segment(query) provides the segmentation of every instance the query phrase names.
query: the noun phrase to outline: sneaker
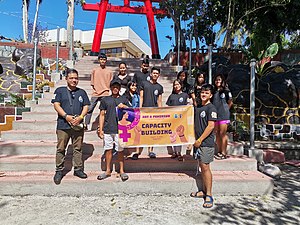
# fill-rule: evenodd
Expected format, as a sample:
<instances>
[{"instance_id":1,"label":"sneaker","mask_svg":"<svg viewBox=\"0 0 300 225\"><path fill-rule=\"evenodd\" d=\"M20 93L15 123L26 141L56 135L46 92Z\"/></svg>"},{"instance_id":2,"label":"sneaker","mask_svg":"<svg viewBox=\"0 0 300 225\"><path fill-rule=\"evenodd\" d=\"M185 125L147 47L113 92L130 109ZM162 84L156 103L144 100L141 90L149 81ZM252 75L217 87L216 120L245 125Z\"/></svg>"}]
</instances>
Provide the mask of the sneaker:
<instances>
[{"instance_id":1,"label":"sneaker","mask_svg":"<svg viewBox=\"0 0 300 225\"><path fill-rule=\"evenodd\" d=\"M156 154L153 152L151 152L148 154L149 158L156 158Z\"/></svg>"},{"instance_id":2,"label":"sneaker","mask_svg":"<svg viewBox=\"0 0 300 225\"><path fill-rule=\"evenodd\" d=\"M63 175L62 171L56 171L54 176L53 179L55 184L58 185L60 184L63 177Z\"/></svg>"},{"instance_id":3,"label":"sneaker","mask_svg":"<svg viewBox=\"0 0 300 225\"><path fill-rule=\"evenodd\" d=\"M78 170L74 171L74 176L76 176L80 178L85 179L87 178L87 174L85 173L81 170Z\"/></svg>"},{"instance_id":4,"label":"sneaker","mask_svg":"<svg viewBox=\"0 0 300 225\"><path fill-rule=\"evenodd\" d=\"M86 132L90 132L91 131L88 124L84 124L84 131Z\"/></svg>"}]
</instances>

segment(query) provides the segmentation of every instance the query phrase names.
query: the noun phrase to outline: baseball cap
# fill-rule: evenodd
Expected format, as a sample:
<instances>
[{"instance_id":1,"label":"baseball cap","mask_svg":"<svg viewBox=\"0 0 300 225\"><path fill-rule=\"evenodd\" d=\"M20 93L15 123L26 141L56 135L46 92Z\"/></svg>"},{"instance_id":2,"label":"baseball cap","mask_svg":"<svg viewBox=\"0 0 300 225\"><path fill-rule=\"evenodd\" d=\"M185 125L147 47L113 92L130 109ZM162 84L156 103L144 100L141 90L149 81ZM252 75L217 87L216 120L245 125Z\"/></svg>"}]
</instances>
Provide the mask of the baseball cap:
<instances>
[{"instance_id":1,"label":"baseball cap","mask_svg":"<svg viewBox=\"0 0 300 225\"><path fill-rule=\"evenodd\" d=\"M117 84L121 86L121 81L117 79L113 79L110 83L110 86L114 86L112 85Z\"/></svg>"},{"instance_id":2,"label":"baseball cap","mask_svg":"<svg viewBox=\"0 0 300 225\"><path fill-rule=\"evenodd\" d=\"M107 57L105 53L101 53L98 55L98 59L102 58L107 59Z\"/></svg>"}]
</instances>

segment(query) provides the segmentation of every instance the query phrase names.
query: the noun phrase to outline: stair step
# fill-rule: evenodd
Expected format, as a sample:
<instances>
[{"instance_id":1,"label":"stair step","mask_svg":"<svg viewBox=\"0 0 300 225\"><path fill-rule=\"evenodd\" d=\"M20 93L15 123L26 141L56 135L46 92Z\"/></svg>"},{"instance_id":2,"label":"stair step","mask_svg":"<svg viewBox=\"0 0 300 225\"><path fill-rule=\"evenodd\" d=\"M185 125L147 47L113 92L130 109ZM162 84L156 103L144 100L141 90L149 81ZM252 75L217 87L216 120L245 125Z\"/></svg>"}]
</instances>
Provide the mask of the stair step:
<instances>
[{"instance_id":1,"label":"stair step","mask_svg":"<svg viewBox=\"0 0 300 225\"><path fill-rule=\"evenodd\" d=\"M30 140L39 141L37 140L46 141L56 141L56 134L55 127L49 127L47 131L35 130L12 130L3 132L1 135L2 140L7 141L13 141L17 140L21 141L26 140ZM84 140L87 141L95 141L99 140L99 138L96 134L95 132L86 132L84 136Z\"/></svg>"},{"instance_id":2,"label":"stair step","mask_svg":"<svg viewBox=\"0 0 300 225\"><path fill-rule=\"evenodd\" d=\"M96 178L100 171L87 171L88 178L84 180L74 177L70 171L63 179L61 185L55 185L53 182L54 171L24 171L22 172L5 172L5 176L0 178L1 191L2 195L35 195L50 196L54 195L65 196L98 196L102 194L116 194L120 193L127 194L175 194L188 196L193 191L197 190L202 187L201 175L195 176L195 172L187 171L189 172L159 173L150 172L144 173L128 173L130 179L125 182L121 181L117 174L113 173L111 177L99 182ZM261 173L256 171L213 171L213 191L214 195L262 195L271 194L273 190L273 184L272 179Z\"/></svg>"},{"instance_id":3,"label":"stair step","mask_svg":"<svg viewBox=\"0 0 300 225\"><path fill-rule=\"evenodd\" d=\"M284 152L272 149L267 149L263 151L263 159L265 163L284 163L285 161L285 157Z\"/></svg>"},{"instance_id":4,"label":"stair step","mask_svg":"<svg viewBox=\"0 0 300 225\"><path fill-rule=\"evenodd\" d=\"M197 171L198 163L189 155L184 155L184 161L179 161L176 159L171 159L169 155L163 154L158 154L156 159L151 159L147 156L143 155L137 160L133 160L129 159L125 160L125 171L130 172L169 172L192 171ZM42 170L46 171L47 170L52 171L55 167L55 148L53 148L53 155L11 155L7 156L3 155L0 158L0 171L30 171L35 170L37 171ZM232 156L225 160L216 160L211 163L211 167L212 171L257 171L257 163L254 159L244 156ZM99 151L99 149L90 149L92 150L83 155L84 165L86 171L100 170L100 164L102 170L105 170L105 161L102 155L104 151ZM72 166L72 150L67 152L65 164L66 170L71 170ZM113 167L118 169L119 164L115 161L117 156L114 156L113 163Z\"/></svg>"},{"instance_id":5,"label":"stair step","mask_svg":"<svg viewBox=\"0 0 300 225\"><path fill-rule=\"evenodd\" d=\"M50 140L45 140L38 139L34 140L32 139L24 140L25 139L19 140L15 139L7 140L0 142L0 155L33 155L35 154L39 155L48 154L54 152L56 147L56 137L55 133L51 134L53 138ZM95 131L87 132L95 136L96 139L88 141L85 137L84 140L83 147L83 151L91 151L91 149L102 149L99 151L103 152L103 143L102 139L97 138ZM244 156L244 151L242 143L229 142L227 149L229 155L240 156ZM168 152L166 146L162 146L160 147L154 147L154 152L158 154L164 154ZM187 145L182 145L182 154L186 154ZM147 150L145 147L143 150L143 154L147 154ZM20 131L23 132L25 131Z\"/></svg>"},{"instance_id":6,"label":"stair step","mask_svg":"<svg viewBox=\"0 0 300 225\"><path fill-rule=\"evenodd\" d=\"M54 110L51 112L23 112L22 115L22 120L18 120L14 122L18 122L32 120L41 120L39 121L48 120L56 120L57 118L57 114ZM92 118L95 118L100 115L99 114L98 104L94 110L92 116Z\"/></svg>"}]
</instances>

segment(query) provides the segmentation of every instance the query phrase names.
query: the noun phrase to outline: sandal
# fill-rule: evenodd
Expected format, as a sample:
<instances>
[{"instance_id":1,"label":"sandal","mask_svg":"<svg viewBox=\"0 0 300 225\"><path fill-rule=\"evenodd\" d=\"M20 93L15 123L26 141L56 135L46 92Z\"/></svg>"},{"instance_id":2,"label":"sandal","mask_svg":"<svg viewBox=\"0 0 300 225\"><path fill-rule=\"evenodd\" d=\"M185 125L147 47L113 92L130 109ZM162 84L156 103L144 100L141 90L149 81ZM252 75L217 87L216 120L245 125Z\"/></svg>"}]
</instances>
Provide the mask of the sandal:
<instances>
[{"instance_id":1,"label":"sandal","mask_svg":"<svg viewBox=\"0 0 300 225\"><path fill-rule=\"evenodd\" d=\"M149 158L153 158L151 159L156 158L156 154L154 152L151 152L148 154Z\"/></svg>"},{"instance_id":2,"label":"sandal","mask_svg":"<svg viewBox=\"0 0 300 225\"><path fill-rule=\"evenodd\" d=\"M122 173L121 175L120 173L120 177L123 182L129 179L129 177L126 173Z\"/></svg>"},{"instance_id":3,"label":"sandal","mask_svg":"<svg viewBox=\"0 0 300 225\"><path fill-rule=\"evenodd\" d=\"M205 208L209 208L213 207L213 203L214 201L212 196L206 195L205 200L203 206ZM209 200L207 200L208 197Z\"/></svg>"},{"instance_id":4,"label":"sandal","mask_svg":"<svg viewBox=\"0 0 300 225\"><path fill-rule=\"evenodd\" d=\"M183 161L183 156L179 155L178 156L178 161Z\"/></svg>"},{"instance_id":5,"label":"sandal","mask_svg":"<svg viewBox=\"0 0 300 225\"><path fill-rule=\"evenodd\" d=\"M203 198L207 195L206 194L204 191L200 190L201 191L193 192L190 194L190 197L199 198Z\"/></svg>"},{"instance_id":6,"label":"sandal","mask_svg":"<svg viewBox=\"0 0 300 225\"><path fill-rule=\"evenodd\" d=\"M140 154L136 153L132 155L131 159L134 160L138 160L139 155Z\"/></svg>"},{"instance_id":7,"label":"sandal","mask_svg":"<svg viewBox=\"0 0 300 225\"><path fill-rule=\"evenodd\" d=\"M178 155L175 153L174 152L171 156L172 160L173 159L177 158Z\"/></svg>"},{"instance_id":8,"label":"sandal","mask_svg":"<svg viewBox=\"0 0 300 225\"><path fill-rule=\"evenodd\" d=\"M111 176L111 174L108 174L104 173L97 176L98 181L99 180L103 180Z\"/></svg>"},{"instance_id":9,"label":"sandal","mask_svg":"<svg viewBox=\"0 0 300 225\"><path fill-rule=\"evenodd\" d=\"M225 155L221 153L218 153L213 157L218 160L222 160L227 158L226 155Z\"/></svg>"}]
</instances>

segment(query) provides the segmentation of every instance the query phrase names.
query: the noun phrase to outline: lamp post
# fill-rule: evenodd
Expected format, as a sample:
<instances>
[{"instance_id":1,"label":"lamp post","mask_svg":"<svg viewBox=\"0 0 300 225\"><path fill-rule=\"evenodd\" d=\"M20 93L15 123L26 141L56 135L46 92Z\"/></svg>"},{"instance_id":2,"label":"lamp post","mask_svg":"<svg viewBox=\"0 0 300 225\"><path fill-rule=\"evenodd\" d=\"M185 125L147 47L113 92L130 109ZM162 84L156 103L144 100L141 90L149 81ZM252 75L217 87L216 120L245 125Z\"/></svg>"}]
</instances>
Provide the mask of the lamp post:
<instances>
[{"instance_id":1,"label":"lamp post","mask_svg":"<svg viewBox=\"0 0 300 225\"><path fill-rule=\"evenodd\" d=\"M36 37L34 40L34 52L33 67L33 75L32 90L32 101L35 101L36 84L36 69L37 53L37 44L38 42Z\"/></svg>"},{"instance_id":2,"label":"lamp post","mask_svg":"<svg viewBox=\"0 0 300 225\"><path fill-rule=\"evenodd\" d=\"M212 46L211 43L208 47L208 59L209 57L208 61L209 63L208 67L210 68L208 68L209 72L208 70L209 74L209 84L212 84Z\"/></svg>"},{"instance_id":3,"label":"lamp post","mask_svg":"<svg viewBox=\"0 0 300 225\"><path fill-rule=\"evenodd\" d=\"M59 71L58 63L59 57L59 43L60 33L60 29L61 28L57 27L57 36L56 51L56 73L60 72Z\"/></svg>"},{"instance_id":4,"label":"lamp post","mask_svg":"<svg viewBox=\"0 0 300 225\"><path fill-rule=\"evenodd\" d=\"M180 28L178 28L178 33L177 48L178 46L177 51L177 72L179 72L180 68L179 70L180 64Z\"/></svg>"},{"instance_id":5,"label":"lamp post","mask_svg":"<svg viewBox=\"0 0 300 225\"><path fill-rule=\"evenodd\" d=\"M254 129L255 123L255 69L256 61L255 59L251 59L250 64L250 149L253 150L255 146L254 140L255 138L255 127Z\"/></svg>"},{"instance_id":6,"label":"lamp post","mask_svg":"<svg viewBox=\"0 0 300 225\"><path fill-rule=\"evenodd\" d=\"M192 67L191 69L192 65L192 45L193 31L193 27L191 27L190 36L189 41L190 41L189 56L189 78L191 78L192 74Z\"/></svg>"}]
</instances>

